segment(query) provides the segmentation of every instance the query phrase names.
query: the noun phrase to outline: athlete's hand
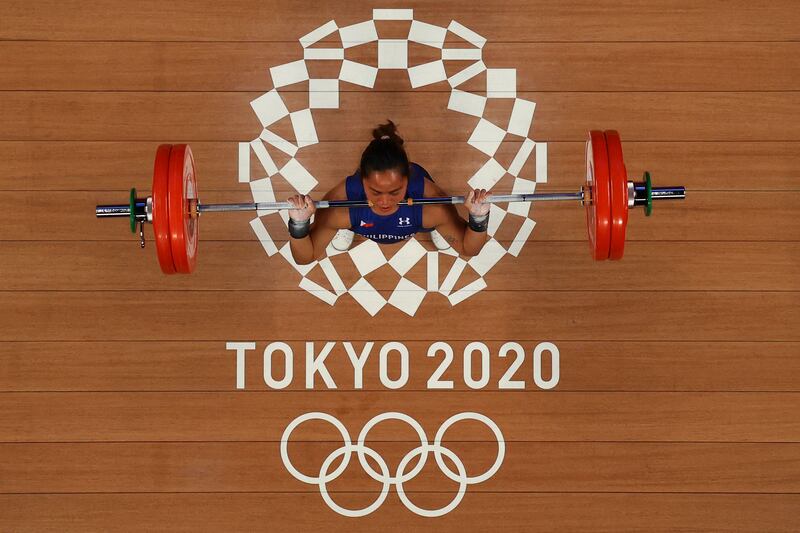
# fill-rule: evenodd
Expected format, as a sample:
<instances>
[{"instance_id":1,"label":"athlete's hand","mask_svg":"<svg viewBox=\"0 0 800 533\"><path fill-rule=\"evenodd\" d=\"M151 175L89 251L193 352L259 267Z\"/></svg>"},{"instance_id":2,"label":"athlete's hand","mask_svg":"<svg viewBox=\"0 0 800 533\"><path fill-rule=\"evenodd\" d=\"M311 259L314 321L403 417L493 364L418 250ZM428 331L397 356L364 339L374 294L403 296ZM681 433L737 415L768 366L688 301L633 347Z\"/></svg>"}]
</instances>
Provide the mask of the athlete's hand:
<instances>
[{"instance_id":1,"label":"athlete's hand","mask_svg":"<svg viewBox=\"0 0 800 533\"><path fill-rule=\"evenodd\" d=\"M295 195L288 198L288 202L294 206L294 209L289 209L289 217L296 222L303 222L309 220L316 210L316 207L313 201L309 195Z\"/></svg>"},{"instance_id":2,"label":"athlete's hand","mask_svg":"<svg viewBox=\"0 0 800 533\"><path fill-rule=\"evenodd\" d=\"M484 189L475 189L469 191L465 199L465 206L471 215L478 217L479 216L483 216L489 213L490 205L486 200L491 196L491 191L487 191Z\"/></svg>"}]
</instances>

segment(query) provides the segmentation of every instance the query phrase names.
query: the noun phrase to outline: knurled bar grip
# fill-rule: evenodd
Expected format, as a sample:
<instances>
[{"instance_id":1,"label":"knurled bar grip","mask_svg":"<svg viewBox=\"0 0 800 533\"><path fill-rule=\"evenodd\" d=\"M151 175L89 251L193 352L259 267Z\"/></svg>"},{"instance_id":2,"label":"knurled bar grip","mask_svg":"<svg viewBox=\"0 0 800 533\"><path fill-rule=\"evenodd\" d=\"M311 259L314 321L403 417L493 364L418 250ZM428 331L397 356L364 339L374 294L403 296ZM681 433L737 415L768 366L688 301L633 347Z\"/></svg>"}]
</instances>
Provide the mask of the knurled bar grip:
<instances>
[{"instance_id":1,"label":"knurled bar grip","mask_svg":"<svg viewBox=\"0 0 800 533\"><path fill-rule=\"evenodd\" d=\"M485 203L499 203L570 200L583 200L583 192L576 193L542 193L499 195L493 195L487 198ZM257 210L279 210L296 209L290 202L269 202L234 204L198 204L198 212L206 212L236 211ZM403 200L396 205L402 205L459 204L465 203L465 196L453 196L449 197L434 197ZM371 207L372 205L369 201L361 200L321 200L313 202L316 208L336 208Z\"/></svg>"}]
</instances>

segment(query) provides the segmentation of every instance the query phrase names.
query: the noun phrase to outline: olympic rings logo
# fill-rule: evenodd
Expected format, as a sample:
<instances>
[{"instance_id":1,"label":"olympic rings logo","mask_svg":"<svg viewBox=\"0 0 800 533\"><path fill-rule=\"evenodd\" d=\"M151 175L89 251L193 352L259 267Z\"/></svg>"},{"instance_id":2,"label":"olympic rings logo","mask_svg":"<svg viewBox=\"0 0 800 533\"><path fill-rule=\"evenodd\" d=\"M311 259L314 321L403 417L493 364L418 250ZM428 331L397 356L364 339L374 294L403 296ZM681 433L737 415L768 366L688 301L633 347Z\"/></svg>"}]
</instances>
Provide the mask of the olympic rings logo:
<instances>
[{"instance_id":1,"label":"olympic rings logo","mask_svg":"<svg viewBox=\"0 0 800 533\"><path fill-rule=\"evenodd\" d=\"M363 517L377 510L387 498L390 488L393 484L401 501L411 512L426 517L437 517L445 515L457 507L465 495L467 486L483 482L490 478L499 470L505 455L505 442L499 427L485 415L473 412L462 412L448 418L437 431L433 443L429 443L426 433L417 421L404 413L390 412L379 414L365 424L354 445L345 426L334 416L321 412L309 412L294 419L285 429L281 439L280 452L284 465L292 476L307 484L318 485L323 500L333 511L348 517ZM493 432L498 444L497 456L491 467L479 476L468 476L462 459L442 443L445 433L453 424L464 420L473 420L481 422ZM288 456L288 445L292 433L299 425L311 420L319 420L327 422L334 426L342 436L343 445L329 454L322 463L317 476L306 475L295 468ZM339 477L348 466L354 452L360 465L371 478L382 484L381 491L373 503L361 509L347 509L336 503L327 489L327 485ZM414 504L405 492L403 484L416 477L424 468L431 452L439 468L446 477L459 484L457 491L450 503L438 509L425 509ZM397 420L407 423L419 435L420 445L408 452L399 463L395 472L391 475L388 464L380 454L365 444L369 432L378 424L388 420ZM455 466L457 472L453 472L442 457L447 457ZM368 456L380 467L377 473L367 460ZM341 456L341 464L331 472L331 465ZM410 463L419 456L415 467L409 469Z\"/></svg>"}]
</instances>

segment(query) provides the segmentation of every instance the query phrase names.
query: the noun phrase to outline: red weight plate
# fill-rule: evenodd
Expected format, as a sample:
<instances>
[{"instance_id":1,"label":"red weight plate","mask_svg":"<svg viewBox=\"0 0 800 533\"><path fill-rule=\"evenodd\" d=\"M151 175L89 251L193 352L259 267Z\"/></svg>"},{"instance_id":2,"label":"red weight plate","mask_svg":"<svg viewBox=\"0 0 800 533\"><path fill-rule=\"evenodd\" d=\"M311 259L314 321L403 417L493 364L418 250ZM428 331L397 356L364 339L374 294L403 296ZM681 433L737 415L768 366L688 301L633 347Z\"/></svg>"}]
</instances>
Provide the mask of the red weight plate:
<instances>
[{"instance_id":1,"label":"red weight plate","mask_svg":"<svg viewBox=\"0 0 800 533\"><path fill-rule=\"evenodd\" d=\"M587 197L584 202L585 208L589 240L592 257L596 260L606 260L609 255L611 224L611 211L610 182L608 160L608 153L604 133L598 130L589 131L586 147L586 182L585 193Z\"/></svg>"},{"instance_id":2,"label":"red weight plate","mask_svg":"<svg viewBox=\"0 0 800 533\"><path fill-rule=\"evenodd\" d=\"M194 162L192 152L188 145L182 144L173 146L169 163L169 216L170 238L173 260L176 272L187 274L193 272L196 264L198 237L198 219L190 216L189 200L197 200L197 191Z\"/></svg>"},{"instance_id":3,"label":"red weight plate","mask_svg":"<svg viewBox=\"0 0 800 533\"><path fill-rule=\"evenodd\" d=\"M174 274L175 270L170 242L169 221L169 167L172 145L165 144L159 146L156 154L152 188L153 210L152 220L159 264L164 274Z\"/></svg>"},{"instance_id":4,"label":"red weight plate","mask_svg":"<svg viewBox=\"0 0 800 533\"><path fill-rule=\"evenodd\" d=\"M624 252L626 228L628 220L628 192L627 173L624 161L620 136L616 130L605 130L605 137L607 146L610 176L611 218L611 233L609 259L614 260L621 259Z\"/></svg>"}]
</instances>

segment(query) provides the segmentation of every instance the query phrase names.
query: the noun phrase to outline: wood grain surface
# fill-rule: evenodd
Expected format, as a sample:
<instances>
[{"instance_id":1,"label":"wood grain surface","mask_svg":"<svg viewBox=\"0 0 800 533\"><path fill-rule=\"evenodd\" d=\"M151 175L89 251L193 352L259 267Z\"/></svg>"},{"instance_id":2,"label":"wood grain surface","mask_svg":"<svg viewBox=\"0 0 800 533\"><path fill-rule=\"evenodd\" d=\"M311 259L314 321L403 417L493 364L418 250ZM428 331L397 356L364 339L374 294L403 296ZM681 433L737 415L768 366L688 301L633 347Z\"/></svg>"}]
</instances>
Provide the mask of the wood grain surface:
<instances>
[{"instance_id":1,"label":"wood grain surface","mask_svg":"<svg viewBox=\"0 0 800 533\"><path fill-rule=\"evenodd\" d=\"M800 165L800 142L737 142L733 141L663 142L633 141L623 132L624 151L629 174L638 180L644 170L649 170L658 183L684 184L690 192L709 191L740 191L771 192L798 191L797 170ZM155 151L160 140L131 142L21 141L0 141L0 191L123 191L127 185L148 192L152 184L152 168ZM238 142L192 142L202 192L237 191L246 196L247 186L238 182ZM422 164L436 180L460 185L475 172L478 160L458 155L468 152L461 143L409 140L408 148L412 159ZM297 158L323 185L334 184L348 175L355 169L364 145L363 141L334 141L305 148L308 152L298 152ZM577 181L586 172L582 141L549 142L548 184L541 184L541 189L577 190ZM503 157L512 157L520 149L521 141L509 137L498 150ZM252 168L258 168L257 160L253 156Z\"/></svg>"},{"instance_id":2,"label":"wood grain surface","mask_svg":"<svg viewBox=\"0 0 800 533\"><path fill-rule=\"evenodd\" d=\"M8 91L0 93L0 105L5 110L0 129L0 139L22 141L143 141L193 142L198 141L249 141L258 137L264 129L248 104L265 92L163 92ZM638 141L793 141L800 137L800 93L788 91L765 92L755 99L752 92L533 92L517 90L517 97L537 102L535 138L557 141L585 140L587 129L598 127L624 131L624 139ZM320 142L359 140L366 145L372 127L392 116L408 116L408 110L413 108L418 119L405 121L402 134L410 140L458 142L464 145L479 119L447 110L450 91L431 93L407 91L388 99L379 92L339 92L340 109L352 109L345 122L335 109L317 110L316 131ZM484 118L495 123L508 122L514 99L497 98L487 104ZM309 107L307 89L286 90L284 100L290 112ZM274 131L292 142L291 123L287 116Z\"/></svg>"},{"instance_id":3,"label":"wood grain surface","mask_svg":"<svg viewBox=\"0 0 800 533\"><path fill-rule=\"evenodd\" d=\"M687 341L671 343L659 341L558 341L556 346L565 354L560 360L560 379L556 391L633 392L745 392L796 392L800 387L795 375L800 369L797 342L717 342ZM222 341L140 341L120 343L97 341L25 341L0 343L0 392L62 392L229 391L235 386L236 356ZM404 343L414 357L406 390L424 391L433 372L442 364L443 355L427 356L432 341L413 341ZM355 390L355 371L342 345L338 345L328 357L326 366L339 390ZM263 352L269 343L260 342L244 361L244 389L250 391L269 391L263 377ZM491 354L488 390L498 390L500 378L512 367L512 358L497 355L504 342L486 342ZM454 351L454 359L443 374L444 379L452 379L454 390L465 390L463 354L467 341L449 342ZM295 378L285 390L305 390L306 342L290 342ZM362 390L380 390L378 351L383 343L375 341L375 351L365 362ZM526 391L546 393L532 384L532 362L528 358L511 376L525 382ZM521 339L514 340L524 348L528 356L541 339ZM276 376L284 375L286 363L277 356L271 362ZM355 341L354 348L360 352L366 344ZM711 366L715 368L714 374L698 371ZM98 366L98 357L108 363Z\"/></svg>"}]
</instances>

